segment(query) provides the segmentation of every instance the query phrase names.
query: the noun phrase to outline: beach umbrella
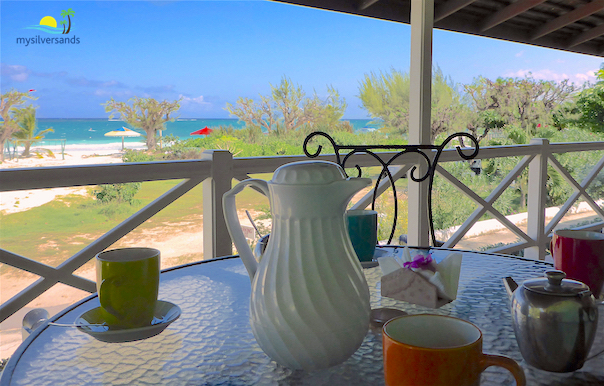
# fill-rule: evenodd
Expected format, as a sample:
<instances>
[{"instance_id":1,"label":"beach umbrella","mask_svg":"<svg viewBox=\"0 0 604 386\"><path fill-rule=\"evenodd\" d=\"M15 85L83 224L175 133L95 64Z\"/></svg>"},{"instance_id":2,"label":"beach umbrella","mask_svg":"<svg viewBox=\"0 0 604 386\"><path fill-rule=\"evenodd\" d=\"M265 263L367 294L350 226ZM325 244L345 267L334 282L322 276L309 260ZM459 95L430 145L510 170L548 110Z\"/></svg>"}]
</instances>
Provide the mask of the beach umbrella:
<instances>
[{"instance_id":1,"label":"beach umbrella","mask_svg":"<svg viewBox=\"0 0 604 386\"><path fill-rule=\"evenodd\" d=\"M122 150L124 150L124 137L128 136L129 137L134 137L141 136L141 134L139 133L124 127L122 127L122 128L111 131L104 134L104 136L115 137L121 136L122 138Z\"/></svg>"},{"instance_id":2,"label":"beach umbrella","mask_svg":"<svg viewBox=\"0 0 604 386\"><path fill-rule=\"evenodd\" d=\"M205 128L197 130L189 134L192 135L208 135L214 131L206 126Z\"/></svg>"}]
</instances>

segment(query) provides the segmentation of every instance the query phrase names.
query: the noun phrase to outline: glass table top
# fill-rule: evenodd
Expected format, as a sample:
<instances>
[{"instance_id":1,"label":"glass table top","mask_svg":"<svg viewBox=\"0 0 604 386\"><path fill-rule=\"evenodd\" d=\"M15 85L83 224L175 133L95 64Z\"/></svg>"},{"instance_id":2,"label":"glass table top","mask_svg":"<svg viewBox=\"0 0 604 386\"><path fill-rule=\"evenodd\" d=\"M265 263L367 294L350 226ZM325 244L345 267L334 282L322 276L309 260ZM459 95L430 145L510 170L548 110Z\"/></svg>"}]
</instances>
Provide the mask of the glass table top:
<instances>
[{"instance_id":1,"label":"glass table top","mask_svg":"<svg viewBox=\"0 0 604 386\"><path fill-rule=\"evenodd\" d=\"M0 380L0 385L304 385L383 385L381 330L370 328L361 347L344 363L324 370L314 371L291 370L278 365L265 355L255 341L249 322L250 281L245 268L237 257L196 263L164 271L161 276L159 299L177 304L182 310L181 316L158 335L144 340L125 343L103 343L72 327L46 325L32 334L11 358ZM550 373L533 368L524 361L518 349L511 322L508 297L502 282L503 277L511 276L518 282L540 276L552 264L506 256L463 251L463 259L457 299L438 309L432 309L380 296L380 267L364 268L364 272L370 289L372 308L391 307L413 314L430 313L455 316L476 324L483 332L483 352L509 356L519 362L525 371L528 385L604 385L604 354L587 361L582 369L572 373ZM70 325L84 312L100 305L94 295L66 310L51 321ZM482 374L482 385L515 385L513 377L505 369L490 367ZM604 323L600 322L591 354L604 350ZM438 260L448 255L451 250L433 250L433 256ZM400 252L402 248L390 248L391 253Z\"/></svg>"}]
</instances>

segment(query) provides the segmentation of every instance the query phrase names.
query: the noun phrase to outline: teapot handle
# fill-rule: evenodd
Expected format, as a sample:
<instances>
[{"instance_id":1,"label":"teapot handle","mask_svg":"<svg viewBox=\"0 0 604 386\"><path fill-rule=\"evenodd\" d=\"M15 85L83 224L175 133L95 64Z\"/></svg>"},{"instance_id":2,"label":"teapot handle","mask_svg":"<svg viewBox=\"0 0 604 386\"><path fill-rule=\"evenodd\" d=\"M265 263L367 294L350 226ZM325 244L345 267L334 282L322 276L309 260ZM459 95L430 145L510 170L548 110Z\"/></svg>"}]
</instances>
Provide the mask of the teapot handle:
<instances>
[{"instance_id":1,"label":"teapot handle","mask_svg":"<svg viewBox=\"0 0 604 386\"><path fill-rule=\"evenodd\" d=\"M228 231L247 270L251 281L254 278L257 268L258 263L254 257L252 251L247 242L243 233L239 219L237 214L235 196L247 186L253 186L259 189L268 197L270 197L267 181L258 179L248 179L239 183L229 191L223 195L223 209Z\"/></svg>"}]
</instances>

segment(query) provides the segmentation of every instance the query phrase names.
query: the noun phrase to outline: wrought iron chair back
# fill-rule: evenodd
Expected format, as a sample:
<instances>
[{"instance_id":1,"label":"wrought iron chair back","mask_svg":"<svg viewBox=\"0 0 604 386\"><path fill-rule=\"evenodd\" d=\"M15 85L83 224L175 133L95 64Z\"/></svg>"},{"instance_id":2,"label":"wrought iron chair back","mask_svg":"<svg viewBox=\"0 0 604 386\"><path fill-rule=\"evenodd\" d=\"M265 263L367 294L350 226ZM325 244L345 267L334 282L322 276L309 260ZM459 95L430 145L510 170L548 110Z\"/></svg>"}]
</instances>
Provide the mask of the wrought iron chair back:
<instances>
[{"instance_id":1,"label":"wrought iron chair back","mask_svg":"<svg viewBox=\"0 0 604 386\"><path fill-rule=\"evenodd\" d=\"M397 158L409 153L418 153L421 159L425 161L426 172L420 176L416 176L418 165L414 165L409 173L409 177L417 183L428 180L428 212L431 241L433 246L437 246L437 243L434 230L432 204L432 191L436 169L441 153L450 143L454 139L459 138L462 145L464 137L469 139L473 145L473 149L469 156L465 154L460 146L456 147L459 156L464 160L473 160L479 153L479 144L476 138L470 134L459 132L451 135L439 145L338 145L330 135L324 132L317 131L310 134L306 137L303 146L303 151L308 158L315 158L319 156L324 148L320 144L315 152L310 154L308 147L313 138L320 136L326 138L334 149L336 161L343 169L351 166L346 166L348 160L355 154L366 154L373 157L381 164L382 168L373 189L372 207L373 211L377 197L378 187L383 178L387 178L392 188L394 207L393 223L388 241L389 245L392 241L396 228L398 213L398 202L395 181L389 168ZM385 161L375 151L398 151ZM354 165L358 173L357 177L361 177L362 173L361 166Z\"/></svg>"}]
</instances>

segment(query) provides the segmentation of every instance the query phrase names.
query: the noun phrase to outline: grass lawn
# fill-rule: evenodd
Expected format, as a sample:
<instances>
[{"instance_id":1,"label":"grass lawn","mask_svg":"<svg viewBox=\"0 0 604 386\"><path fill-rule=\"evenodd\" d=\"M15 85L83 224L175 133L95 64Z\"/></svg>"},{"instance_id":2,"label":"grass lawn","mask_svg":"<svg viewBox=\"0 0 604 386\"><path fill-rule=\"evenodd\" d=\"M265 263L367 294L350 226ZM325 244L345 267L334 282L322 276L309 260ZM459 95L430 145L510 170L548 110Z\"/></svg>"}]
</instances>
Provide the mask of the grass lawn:
<instances>
[{"instance_id":1,"label":"grass lawn","mask_svg":"<svg viewBox=\"0 0 604 386\"><path fill-rule=\"evenodd\" d=\"M144 182L135 197L138 201L137 205L121 204L98 205L92 198L75 195L61 197L41 206L30 209L26 211L8 214L0 214L2 229L0 233L0 244L2 248L37 261L56 266L91 242L105 233L179 183L177 180ZM195 222L202 223L203 207L202 185L200 184L135 229L133 233L140 232L159 227L166 223ZM267 200L261 194L246 188L238 197L238 206L239 210L250 209L268 208ZM0 274L15 270L3 264L0 268ZM252 176L256 178L270 178L270 174ZM90 187L91 193L95 187Z\"/></svg>"}]
</instances>

